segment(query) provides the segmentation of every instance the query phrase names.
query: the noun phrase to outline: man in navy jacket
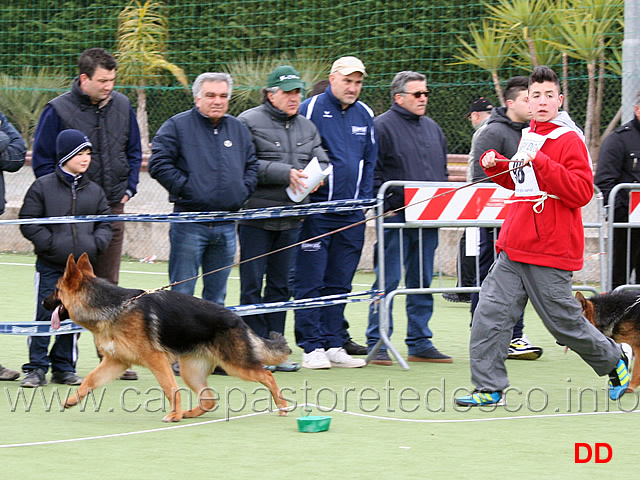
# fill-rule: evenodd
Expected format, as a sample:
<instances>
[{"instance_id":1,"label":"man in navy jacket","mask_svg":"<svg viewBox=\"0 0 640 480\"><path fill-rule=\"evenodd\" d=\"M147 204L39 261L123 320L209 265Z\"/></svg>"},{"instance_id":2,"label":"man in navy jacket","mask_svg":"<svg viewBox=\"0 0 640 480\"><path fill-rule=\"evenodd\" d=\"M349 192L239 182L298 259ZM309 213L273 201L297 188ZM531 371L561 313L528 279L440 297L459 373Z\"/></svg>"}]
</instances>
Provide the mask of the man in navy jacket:
<instances>
[{"instance_id":1,"label":"man in navy jacket","mask_svg":"<svg viewBox=\"0 0 640 480\"><path fill-rule=\"evenodd\" d=\"M250 132L239 120L227 114L232 88L232 77L225 73L209 73L199 75L193 85L195 107L172 117L163 124L152 141L152 154L149 164L149 174L167 189L175 212L224 211L238 211L256 187L258 165ZM198 276L199 266L207 273L233 264L236 247L235 223L231 221L172 223L170 229L170 244L169 274L171 284ZM204 277L202 298L224 305L227 280L231 270L225 269ZM171 287L178 291L193 295L196 283L195 279Z\"/></svg>"},{"instance_id":2,"label":"man in navy jacket","mask_svg":"<svg viewBox=\"0 0 640 480\"><path fill-rule=\"evenodd\" d=\"M330 84L324 92L303 102L299 112L315 124L322 138L322 143L333 166L333 171L320 189L310 196L312 202L348 199L367 199L373 197L373 172L377 155L372 110L358 99L366 71L361 61L355 57L342 57L334 62L329 77ZM298 250L294 283L294 294L297 299L351 292L351 284L363 247L365 226L363 224L317 240L303 243ZM348 338L343 326L344 304L320 308L298 310L295 315L296 343L304 350L302 367L317 369L336 367L354 368L365 366L365 360L352 358L343 347ZM310 239L320 235L363 220L365 215L361 210L343 213L328 213L310 216L304 220L300 240Z\"/></svg>"},{"instance_id":3,"label":"man in navy jacket","mask_svg":"<svg viewBox=\"0 0 640 480\"><path fill-rule=\"evenodd\" d=\"M375 184L378 189L384 182L395 180L426 181L448 181L446 140L442 131L435 121L425 116L429 93L425 76L417 72L403 71L395 76L391 85L392 105L390 109L375 119L379 148L378 159L375 171ZM429 288L432 279L434 255L438 242L438 230L431 228L420 229L410 228L403 230L402 238L404 258L400 257L400 232L396 229L386 229L384 233L385 259L385 290L389 292L396 289L399 283L402 262L406 271L406 288ZM452 358L437 351L431 340L432 333L429 327L429 321L433 312L433 298L431 294L412 294L407 296L406 307L408 322L406 342L410 361L423 362L451 363ZM370 349L380 340L378 309L372 304L370 311L367 342ZM404 204L404 187L392 187L386 191L385 203L387 211L402 208ZM391 365L391 360L383 346L370 363L381 365ZM404 223L404 210L400 211L384 219L393 223ZM393 326L390 315L390 337Z\"/></svg>"}]
</instances>

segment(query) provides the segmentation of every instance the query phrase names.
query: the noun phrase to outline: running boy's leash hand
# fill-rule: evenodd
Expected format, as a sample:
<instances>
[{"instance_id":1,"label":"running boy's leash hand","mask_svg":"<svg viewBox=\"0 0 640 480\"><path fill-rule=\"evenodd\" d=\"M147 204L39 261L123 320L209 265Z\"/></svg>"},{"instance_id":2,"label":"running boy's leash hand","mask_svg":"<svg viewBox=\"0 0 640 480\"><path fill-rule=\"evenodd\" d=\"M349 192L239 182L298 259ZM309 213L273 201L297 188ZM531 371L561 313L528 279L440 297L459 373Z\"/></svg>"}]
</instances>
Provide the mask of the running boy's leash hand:
<instances>
[{"instance_id":1,"label":"running boy's leash hand","mask_svg":"<svg viewBox=\"0 0 640 480\"><path fill-rule=\"evenodd\" d=\"M483 168L491 168L495 166L499 162L508 162L511 160L503 160L497 159L495 151L491 150L481 157L480 163ZM532 164L536 154L531 153L527 153L527 158L521 163L523 164L519 166L522 167Z\"/></svg>"},{"instance_id":2,"label":"running boy's leash hand","mask_svg":"<svg viewBox=\"0 0 640 480\"><path fill-rule=\"evenodd\" d=\"M531 153L527 153L527 157L523 162L523 166L526 166L532 164L535 157L535 154Z\"/></svg>"},{"instance_id":3,"label":"running boy's leash hand","mask_svg":"<svg viewBox=\"0 0 640 480\"><path fill-rule=\"evenodd\" d=\"M481 164L483 168L491 168L495 166L496 164L496 155L495 151L491 150L490 150L483 155L480 161Z\"/></svg>"}]
</instances>

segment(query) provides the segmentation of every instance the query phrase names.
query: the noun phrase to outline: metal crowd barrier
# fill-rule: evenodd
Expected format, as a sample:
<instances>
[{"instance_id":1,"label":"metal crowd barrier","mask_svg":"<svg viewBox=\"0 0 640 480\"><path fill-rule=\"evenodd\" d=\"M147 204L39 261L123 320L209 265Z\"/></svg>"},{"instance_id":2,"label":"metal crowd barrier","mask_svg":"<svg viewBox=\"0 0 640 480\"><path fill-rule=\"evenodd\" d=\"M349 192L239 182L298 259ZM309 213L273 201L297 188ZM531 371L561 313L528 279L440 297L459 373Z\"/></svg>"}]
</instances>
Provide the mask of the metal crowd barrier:
<instances>
[{"instance_id":1,"label":"metal crowd barrier","mask_svg":"<svg viewBox=\"0 0 640 480\"><path fill-rule=\"evenodd\" d=\"M400 249L402 246L402 231L407 228L479 227L496 228L501 226L506 215L507 206L504 201L512 196L513 192L491 183L468 186L464 183L452 182L425 182L391 181L383 184L378 193L376 228L377 234L377 271L378 289L385 293L384 229L401 229ZM478 292L481 287L455 287L447 288L426 286L422 284L422 261L420 267L420 288L399 288L385 294L378 303L380 339L366 358L371 361L383 343L396 359L403 369L409 369L408 365L391 342L388 335L391 304L396 295L455 293L465 293ZM601 289L606 281L606 255L601 255L605 250L605 212L602 195L595 186L594 200L597 214L595 221L584 222L584 229L594 229L598 238ZM384 200L389 187L404 187L405 195L405 222L399 223L383 222ZM573 290L598 292L597 288L584 282L579 285L573 284ZM404 279L404 267L400 277ZM422 238L419 233L419 245ZM400 258L404 255L401 249Z\"/></svg>"},{"instance_id":2,"label":"metal crowd barrier","mask_svg":"<svg viewBox=\"0 0 640 480\"><path fill-rule=\"evenodd\" d=\"M615 288L616 291L625 290L635 290L640 289L640 272L635 271L635 284L631 283L631 274L636 265L631 265L632 253L631 233L633 229L640 228L640 185L636 183L623 183L615 186L609 194L607 210L608 215L607 228L607 252L609 252L607 266L606 285L605 290L610 291L613 286L613 267L614 233L617 230L626 230L626 256L625 275L626 283ZM614 212L616 195L624 191L628 191L629 199L629 217L627 222L615 222Z\"/></svg>"}]
</instances>

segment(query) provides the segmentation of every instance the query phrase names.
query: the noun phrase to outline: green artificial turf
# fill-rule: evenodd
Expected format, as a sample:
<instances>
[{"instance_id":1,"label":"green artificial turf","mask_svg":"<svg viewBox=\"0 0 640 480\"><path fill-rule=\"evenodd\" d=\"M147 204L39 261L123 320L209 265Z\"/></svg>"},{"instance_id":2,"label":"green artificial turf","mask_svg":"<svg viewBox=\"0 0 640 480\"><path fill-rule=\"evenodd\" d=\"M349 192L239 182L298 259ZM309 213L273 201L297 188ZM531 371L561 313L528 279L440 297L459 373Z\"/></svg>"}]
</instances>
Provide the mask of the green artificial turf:
<instances>
[{"instance_id":1,"label":"green artificial turf","mask_svg":"<svg viewBox=\"0 0 640 480\"><path fill-rule=\"evenodd\" d=\"M66 476L127 479L158 478L331 478L338 479L393 478L469 478L482 476L504 478L605 478L633 476L638 468L633 454L640 418L637 413L620 413L620 406L608 401L605 378L599 378L574 354L557 345L530 307L525 314L526 332L532 342L545 348L544 355L537 361L507 361L512 388L507 397L507 406L490 409L464 409L454 406L453 399L471 386L468 355L469 321L468 304L450 304L436 294L432 325L435 346L455 359L453 364L410 364L410 368L371 366L360 369L337 369L274 374L294 410L286 418L265 411L270 402L263 386L224 376L210 376L210 385L220 396L217 409L203 416L175 424L161 423L167 406L151 373L140 367L138 381L116 381L94 393L83 407L61 411L60 404L70 387L51 384L39 389L20 389L17 382L0 382L0 457L2 478L59 478ZM33 271L34 256L0 255L0 322L32 321L34 308ZM124 262L121 271L121 286L152 289L167 283L167 263L147 264ZM27 360L26 336L0 335L0 363L16 370ZM574 464L574 449L576 443L609 443L614 453L611 462ZM304 405L313 404L311 415L331 415L330 430L322 433L298 433L296 418L305 414ZM347 305L351 334L358 343L365 343L367 303ZM87 375L98 363L90 333L81 334L78 375ZM403 297L398 297L394 307L396 329L391 341L405 357ZM293 314L288 314L286 335L293 349L292 360L301 361L301 353L293 339ZM231 272L227 304L234 306L239 298L237 272ZM375 277L370 273L357 273L353 290L368 290ZM637 396L626 395L620 405L625 411L637 408ZM433 286L453 286L453 279L436 279Z\"/></svg>"}]
</instances>

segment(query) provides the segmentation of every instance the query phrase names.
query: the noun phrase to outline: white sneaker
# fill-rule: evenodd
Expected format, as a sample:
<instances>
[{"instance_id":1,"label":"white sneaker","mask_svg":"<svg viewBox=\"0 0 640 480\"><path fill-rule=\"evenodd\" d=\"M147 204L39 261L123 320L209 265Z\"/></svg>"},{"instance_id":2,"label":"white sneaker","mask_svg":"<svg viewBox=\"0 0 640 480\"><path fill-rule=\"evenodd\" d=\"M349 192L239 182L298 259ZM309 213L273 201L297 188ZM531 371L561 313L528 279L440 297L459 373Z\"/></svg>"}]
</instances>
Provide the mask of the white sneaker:
<instances>
[{"instance_id":1,"label":"white sneaker","mask_svg":"<svg viewBox=\"0 0 640 480\"><path fill-rule=\"evenodd\" d=\"M309 353L303 353L302 364L303 368L316 369L327 369L331 368L332 364L329 360L325 351L323 348L318 348L313 351Z\"/></svg>"},{"instance_id":2,"label":"white sneaker","mask_svg":"<svg viewBox=\"0 0 640 480\"><path fill-rule=\"evenodd\" d=\"M326 355L332 367L351 368L358 368L366 366L366 361L363 359L357 359L347 354L343 347L335 347L327 350Z\"/></svg>"}]
</instances>

